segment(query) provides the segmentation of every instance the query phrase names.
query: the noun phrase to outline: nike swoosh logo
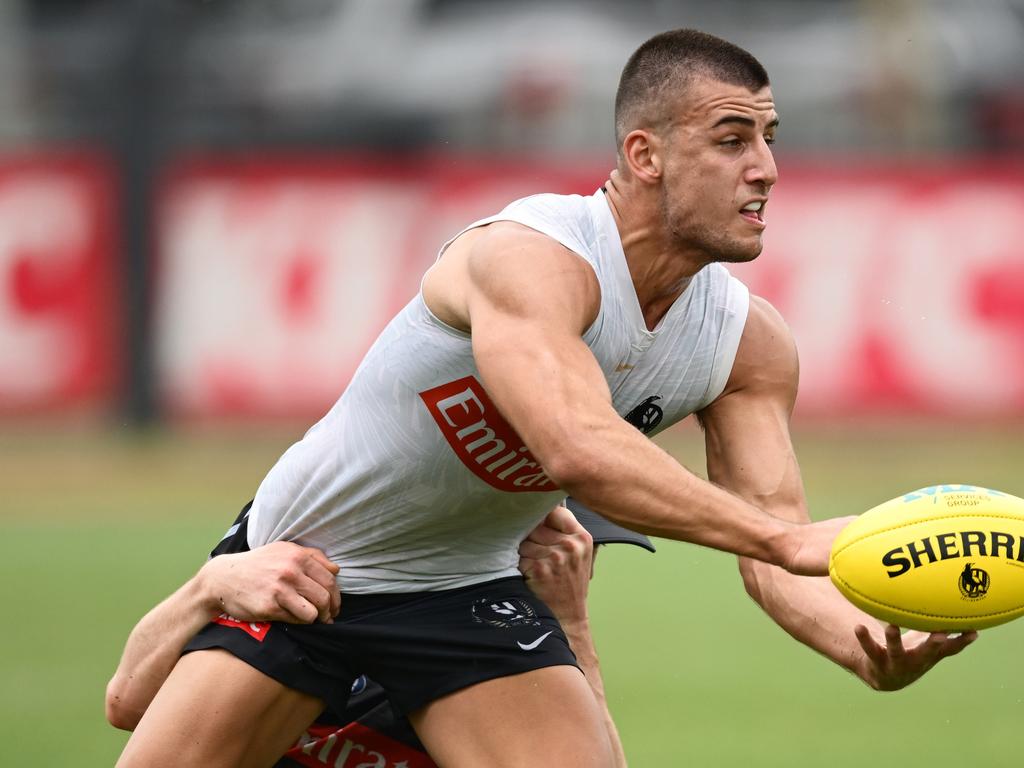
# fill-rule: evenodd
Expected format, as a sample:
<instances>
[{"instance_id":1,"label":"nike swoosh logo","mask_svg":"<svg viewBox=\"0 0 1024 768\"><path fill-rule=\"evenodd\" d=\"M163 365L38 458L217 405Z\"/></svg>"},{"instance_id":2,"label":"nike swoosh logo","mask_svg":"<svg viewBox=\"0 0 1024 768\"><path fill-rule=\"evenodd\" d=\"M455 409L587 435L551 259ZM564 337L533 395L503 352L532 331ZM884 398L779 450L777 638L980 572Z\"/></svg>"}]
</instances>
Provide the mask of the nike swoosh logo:
<instances>
[{"instance_id":1,"label":"nike swoosh logo","mask_svg":"<svg viewBox=\"0 0 1024 768\"><path fill-rule=\"evenodd\" d=\"M636 366L629 364L623 363L619 363L616 367L614 371L616 373L632 370Z\"/></svg>"},{"instance_id":2,"label":"nike swoosh logo","mask_svg":"<svg viewBox=\"0 0 1024 768\"><path fill-rule=\"evenodd\" d=\"M549 631L538 638L534 641L528 644L526 644L517 641L518 646L522 649L527 651L532 650L538 647L553 631Z\"/></svg>"}]
</instances>

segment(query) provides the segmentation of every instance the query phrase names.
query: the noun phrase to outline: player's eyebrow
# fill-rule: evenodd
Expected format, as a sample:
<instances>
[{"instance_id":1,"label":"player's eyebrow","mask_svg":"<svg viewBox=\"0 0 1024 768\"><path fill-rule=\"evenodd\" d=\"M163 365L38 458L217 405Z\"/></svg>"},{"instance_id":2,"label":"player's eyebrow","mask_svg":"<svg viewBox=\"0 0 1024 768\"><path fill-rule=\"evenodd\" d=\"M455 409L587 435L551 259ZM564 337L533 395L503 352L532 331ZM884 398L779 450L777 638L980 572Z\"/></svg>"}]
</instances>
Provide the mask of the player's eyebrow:
<instances>
[{"instance_id":1,"label":"player's eyebrow","mask_svg":"<svg viewBox=\"0 0 1024 768\"><path fill-rule=\"evenodd\" d=\"M711 128L716 128L728 124L737 124L749 127L756 127L756 122L750 118L738 115L728 115L719 119ZM777 128L780 123L780 118L776 117L766 125L766 129L770 129Z\"/></svg>"}]
</instances>

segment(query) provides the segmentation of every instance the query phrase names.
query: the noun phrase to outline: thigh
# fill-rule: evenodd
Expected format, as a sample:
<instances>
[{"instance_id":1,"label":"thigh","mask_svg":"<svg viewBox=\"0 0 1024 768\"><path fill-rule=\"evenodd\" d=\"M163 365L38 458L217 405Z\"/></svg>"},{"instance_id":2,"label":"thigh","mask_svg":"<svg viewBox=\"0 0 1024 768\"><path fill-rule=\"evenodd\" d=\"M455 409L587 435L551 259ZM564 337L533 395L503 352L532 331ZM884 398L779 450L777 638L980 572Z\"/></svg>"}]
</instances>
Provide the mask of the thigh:
<instances>
[{"instance_id":1,"label":"thigh","mask_svg":"<svg viewBox=\"0 0 1024 768\"><path fill-rule=\"evenodd\" d=\"M163 685L128 742L117 765L122 768L173 766L202 766L209 768L224 766L269 766L292 745L323 707L322 700L286 687L224 650L212 649L190 653L182 657Z\"/></svg>"},{"instance_id":2,"label":"thigh","mask_svg":"<svg viewBox=\"0 0 1024 768\"><path fill-rule=\"evenodd\" d=\"M404 715L446 695L483 682L550 667L576 665L576 660L562 629L549 608L531 592L521 577L493 581L447 591L414 595L343 595L341 615L333 626L340 626L353 669L364 673L384 687L395 706ZM294 633L312 655L318 653L317 638L300 637L309 631L299 627Z\"/></svg>"},{"instance_id":3,"label":"thigh","mask_svg":"<svg viewBox=\"0 0 1024 768\"><path fill-rule=\"evenodd\" d=\"M445 768L531 768L538 765L558 766L562 768L605 768L613 765L612 752L601 709L581 671L574 666L554 666L482 682L438 699L410 715L410 719L420 738L435 761Z\"/></svg>"}]
</instances>

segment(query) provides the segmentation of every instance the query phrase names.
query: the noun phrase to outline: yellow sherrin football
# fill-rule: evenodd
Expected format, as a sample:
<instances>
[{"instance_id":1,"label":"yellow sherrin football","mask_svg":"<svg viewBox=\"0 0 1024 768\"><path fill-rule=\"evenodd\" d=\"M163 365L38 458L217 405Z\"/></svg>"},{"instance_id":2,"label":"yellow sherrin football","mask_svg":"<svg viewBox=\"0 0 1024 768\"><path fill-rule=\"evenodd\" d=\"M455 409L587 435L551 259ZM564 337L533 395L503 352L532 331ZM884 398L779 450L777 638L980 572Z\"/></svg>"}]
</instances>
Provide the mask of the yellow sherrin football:
<instances>
[{"instance_id":1,"label":"yellow sherrin football","mask_svg":"<svg viewBox=\"0 0 1024 768\"><path fill-rule=\"evenodd\" d=\"M1024 614L1024 499L997 491L968 485L940 485L914 491L882 504L862 514L838 535L831 550L830 573L834 585L855 605L877 618L907 628L929 631L954 631L989 628Z\"/></svg>"}]
</instances>

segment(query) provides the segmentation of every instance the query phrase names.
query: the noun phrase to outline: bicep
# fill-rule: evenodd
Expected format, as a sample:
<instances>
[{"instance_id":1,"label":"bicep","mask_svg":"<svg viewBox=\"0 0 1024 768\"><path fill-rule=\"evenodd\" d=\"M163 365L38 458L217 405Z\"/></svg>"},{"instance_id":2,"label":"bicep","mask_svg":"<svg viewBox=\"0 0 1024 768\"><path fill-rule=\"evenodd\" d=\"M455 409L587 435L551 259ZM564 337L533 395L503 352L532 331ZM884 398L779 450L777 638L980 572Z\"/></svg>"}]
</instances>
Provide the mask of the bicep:
<instances>
[{"instance_id":1,"label":"bicep","mask_svg":"<svg viewBox=\"0 0 1024 768\"><path fill-rule=\"evenodd\" d=\"M800 472L790 434L789 424L798 382L798 362L792 337L781 318L763 299L753 301L729 382L724 393L698 415L704 428L709 480L728 489L771 514L795 521L806 521L808 516Z\"/></svg>"},{"instance_id":2,"label":"bicep","mask_svg":"<svg viewBox=\"0 0 1024 768\"><path fill-rule=\"evenodd\" d=\"M481 240L468 261L467 303L474 357L485 387L501 411L539 458L549 445L559 442L569 429L586 428L587 416L611 410L609 390L597 361L581 337L596 315L601 299L593 270L578 256L540 234L518 232L512 237L501 234Z\"/></svg>"}]
</instances>

